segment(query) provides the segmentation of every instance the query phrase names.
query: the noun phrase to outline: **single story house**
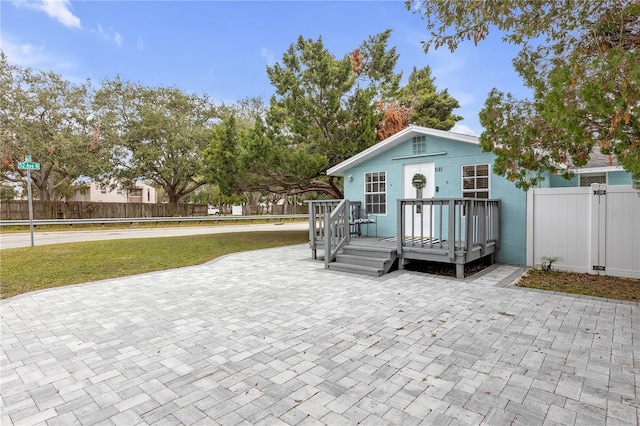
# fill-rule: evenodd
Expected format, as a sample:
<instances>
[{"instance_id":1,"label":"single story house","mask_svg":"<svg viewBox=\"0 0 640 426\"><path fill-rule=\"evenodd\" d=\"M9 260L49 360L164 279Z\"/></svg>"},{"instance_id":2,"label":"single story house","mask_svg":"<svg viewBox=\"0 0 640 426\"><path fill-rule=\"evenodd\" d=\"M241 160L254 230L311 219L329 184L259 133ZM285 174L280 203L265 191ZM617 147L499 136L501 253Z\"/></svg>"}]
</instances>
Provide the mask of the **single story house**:
<instances>
[{"instance_id":1,"label":"single story house","mask_svg":"<svg viewBox=\"0 0 640 426\"><path fill-rule=\"evenodd\" d=\"M327 175L344 177L344 198L350 201L351 210L341 222L349 222L351 229L341 242L334 239L340 232L330 224L316 224L323 220L323 211L331 212L331 219L340 223L336 202L322 210L317 208L322 202L313 202L310 207L311 225L310 235L312 250L325 247L325 265L342 269L330 262L342 263L338 253L347 261L354 261L353 256L344 256L345 247L361 236L375 237L380 240L397 238L397 254L400 258L400 269L407 259L439 261L460 265L481 257L491 255L498 262L524 266L527 261L527 193L505 178L492 173L495 154L482 151L478 137L412 125L327 170ZM550 174L542 184L548 187L589 185L594 182L631 185L630 175L613 164L591 164L570 180ZM354 214L354 204L363 214Z\"/></svg>"}]
</instances>

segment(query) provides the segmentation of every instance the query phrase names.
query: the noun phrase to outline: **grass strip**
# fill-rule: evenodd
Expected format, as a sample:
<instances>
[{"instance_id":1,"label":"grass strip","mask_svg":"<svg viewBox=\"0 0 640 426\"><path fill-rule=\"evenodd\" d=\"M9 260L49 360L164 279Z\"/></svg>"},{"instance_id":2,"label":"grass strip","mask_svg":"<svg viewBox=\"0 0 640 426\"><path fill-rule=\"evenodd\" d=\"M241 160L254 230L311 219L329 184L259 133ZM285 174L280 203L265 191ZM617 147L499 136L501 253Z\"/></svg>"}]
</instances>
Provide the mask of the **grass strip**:
<instances>
[{"instance_id":1,"label":"grass strip","mask_svg":"<svg viewBox=\"0 0 640 426\"><path fill-rule=\"evenodd\" d=\"M214 234L176 237L98 241L61 244L1 250L0 255L0 298L5 298L32 291L55 287L187 266L197 265L224 255L237 252L290 245L308 242L308 231L269 231L263 232Z\"/></svg>"},{"instance_id":2,"label":"grass strip","mask_svg":"<svg viewBox=\"0 0 640 426\"><path fill-rule=\"evenodd\" d=\"M309 222L308 217L302 218L266 219L247 219L242 217L228 219L220 219L217 217L200 221L138 222L132 217L132 222L95 224L53 225L40 225L34 226L34 233L41 232L64 232L85 230L124 229L145 229L183 227L195 227L212 226L210 227L241 225L260 224L286 223ZM26 233L31 231L28 225L0 226L0 235L7 234ZM222 218L226 218L229 216L222 216Z\"/></svg>"},{"instance_id":3,"label":"grass strip","mask_svg":"<svg viewBox=\"0 0 640 426\"><path fill-rule=\"evenodd\" d=\"M640 302L640 280L637 279L569 272L555 271L544 271L535 269L531 269L517 282L517 286L531 288L560 292L631 301Z\"/></svg>"}]
</instances>

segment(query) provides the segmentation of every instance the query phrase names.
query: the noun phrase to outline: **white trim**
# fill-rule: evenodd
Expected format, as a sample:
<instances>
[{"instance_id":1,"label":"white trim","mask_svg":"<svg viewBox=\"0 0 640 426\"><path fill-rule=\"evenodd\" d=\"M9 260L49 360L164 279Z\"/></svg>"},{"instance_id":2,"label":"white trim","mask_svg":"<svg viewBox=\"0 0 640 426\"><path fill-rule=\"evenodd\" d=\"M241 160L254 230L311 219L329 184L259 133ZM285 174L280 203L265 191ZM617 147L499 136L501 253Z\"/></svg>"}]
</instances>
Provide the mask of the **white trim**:
<instances>
[{"instance_id":1,"label":"white trim","mask_svg":"<svg viewBox=\"0 0 640 426\"><path fill-rule=\"evenodd\" d=\"M387 178L388 174L387 170L382 170L378 171L367 171L363 173L363 194L364 198L363 202L364 206L364 210L368 213L377 216L386 216L388 213L388 180ZM367 194L382 194L382 192L370 193L367 192L367 174L373 174L378 173L378 177L382 173L384 173L385 181L384 180L385 192L384 190L385 200L384 205L385 209L385 213L372 213L367 207Z\"/></svg>"},{"instance_id":2,"label":"white trim","mask_svg":"<svg viewBox=\"0 0 640 426\"><path fill-rule=\"evenodd\" d=\"M487 199L491 199L491 187L492 163L474 163L470 164L460 165L460 175L461 179L460 184L460 197L464 198L465 189L464 188L464 167L474 166L477 171L477 166L484 166L484 165L488 166L488 173L487 177L488 182L488 186L486 190L488 193ZM474 190L468 190L465 192L484 192L484 189L475 188ZM473 177L477 179L478 175Z\"/></svg>"},{"instance_id":3,"label":"white trim","mask_svg":"<svg viewBox=\"0 0 640 426\"><path fill-rule=\"evenodd\" d=\"M584 174L599 173L603 173L615 171L624 171L624 168L620 166L607 166L603 167L594 167L577 169L571 170L576 174Z\"/></svg>"},{"instance_id":4,"label":"white trim","mask_svg":"<svg viewBox=\"0 0 640 426\"><path fill-rule=\"evenodd\" d=\"M344 176L345 171L396 146L417 135L427 135L478 145L479 141L478 137L451 132L419 126L411 125L410 126L380 142L368 148L340 163L328 169L326 173L331 176Z\"/></svg>"},{"instance_id":5,"label":"white trim","mask_svg":"<svg viewBox=\"0 0 640 426\"><path fill-rule=\"evenodd\" d=\"M440 151L442 152L429 153L423 154L409 155L397 157L392 157L391 160L393 161L409 159L415 159L429 157L445 155L447 154L447 151Z\"/></svg>"}]
</instances>

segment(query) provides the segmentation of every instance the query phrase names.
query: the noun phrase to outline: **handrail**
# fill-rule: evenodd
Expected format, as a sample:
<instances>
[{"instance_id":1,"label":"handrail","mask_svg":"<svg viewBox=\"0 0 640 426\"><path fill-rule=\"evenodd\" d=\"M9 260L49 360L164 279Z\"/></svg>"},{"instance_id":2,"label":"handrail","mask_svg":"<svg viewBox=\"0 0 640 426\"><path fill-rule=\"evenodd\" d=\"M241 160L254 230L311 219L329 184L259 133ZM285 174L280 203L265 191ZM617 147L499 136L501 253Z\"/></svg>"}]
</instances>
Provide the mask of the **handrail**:
<instances>
[{"instance_id":1,"label":"handrail","mask_svg":"<svg viewBox=\"0 0 640 426\"><path fill-rule=\"evenodd\" d=\"M330 212L326 209L324 215L325 219L324 222L326 227L325 244L324 259L325 269L328 269L330 263L335 257L340 249L349 242L350 237L349 226L349 222L350 208L348 199L344 199Z\"/></svg>"},{"instance_id":2,"label":"handrail","mask_svg":"<svg viewBox=\"0 0 640 426\"><path fill-rule=\"evenodd\" d=\"M294 214L290 215L265 215L243 216L200 216L178 217L150 217L128 218L103 218L81 219L40 219L32 221L35 226L44 225L71 225L98 224L119 223L126 224L141 223L196 222L230 222L249 221L264 220L268 221L272 220L299 219L305 219L309 216L306 214ZM0 227L5 226L29 226L30 220L0 220Z\"/></svg>"},{"instance_id":3,"label":"handrail","mask_svg":"<svg viewBox=\"0 0 640 426\"><path fill-rule=\"evenodd\" d=\"M305 202L309 204L308 214L309 220L309 237L310 247L312 251L312 259L317 259L317 248L324 248L324 240L326 237L326 231L325 212L327 211L331 212L340 202L340 200L310 200Z\"/></svg>"}]
</instances>

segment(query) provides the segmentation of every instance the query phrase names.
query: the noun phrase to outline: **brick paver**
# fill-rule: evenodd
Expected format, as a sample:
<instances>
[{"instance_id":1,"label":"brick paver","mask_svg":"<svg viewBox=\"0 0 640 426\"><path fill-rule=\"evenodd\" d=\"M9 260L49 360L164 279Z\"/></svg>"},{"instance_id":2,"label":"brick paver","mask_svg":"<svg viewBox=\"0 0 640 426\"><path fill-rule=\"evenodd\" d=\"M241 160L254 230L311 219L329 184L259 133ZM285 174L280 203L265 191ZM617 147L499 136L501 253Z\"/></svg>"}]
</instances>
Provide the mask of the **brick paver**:
<instances>
[{"instance_id":1,"label":"brick paver","mask_svg":"<svg viewBox=\"0 0 640 426\"><path fill-rule=\"evenodd\" d=\"M637 424L640 419L640 309L639 304L521 289L508 285L522 270L501 264L465 281L406 271L395 272L377 279L325 271L321 263L311 261L307 247L297 246L231 255L205 265L32 293L0 301L2 321L0 403L2 424L28 425L33 424L259 424L264 425L347 424Z\"/></svg>"}]
</instances>

